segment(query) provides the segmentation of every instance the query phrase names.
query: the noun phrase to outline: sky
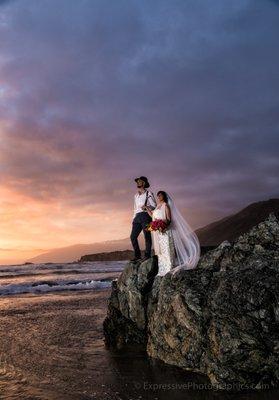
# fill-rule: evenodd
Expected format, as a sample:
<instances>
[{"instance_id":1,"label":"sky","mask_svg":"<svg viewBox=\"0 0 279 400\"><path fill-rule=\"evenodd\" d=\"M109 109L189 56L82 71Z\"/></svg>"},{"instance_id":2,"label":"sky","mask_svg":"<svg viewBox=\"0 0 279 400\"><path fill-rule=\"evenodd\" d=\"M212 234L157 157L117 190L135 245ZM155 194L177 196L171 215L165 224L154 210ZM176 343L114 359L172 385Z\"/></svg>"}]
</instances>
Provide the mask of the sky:
<instances>
[{"instance_id":1,"label":"sky","mask_svg":"<svg viewBox=\"0 0 279 400\"><path fill-rule=\"evenodd\" d=\"M252 202L278 197L279 87L278 73L279 69L279 0L174 0L170 1L160 0L0 0L0 261L34 256L48 249L80 243L87 243L129 237L135 188L134 178L143 175L149 177L152 191L165 190L171 194L188 222L195 229L239 210Z\"/></svg>"}]
</instances>

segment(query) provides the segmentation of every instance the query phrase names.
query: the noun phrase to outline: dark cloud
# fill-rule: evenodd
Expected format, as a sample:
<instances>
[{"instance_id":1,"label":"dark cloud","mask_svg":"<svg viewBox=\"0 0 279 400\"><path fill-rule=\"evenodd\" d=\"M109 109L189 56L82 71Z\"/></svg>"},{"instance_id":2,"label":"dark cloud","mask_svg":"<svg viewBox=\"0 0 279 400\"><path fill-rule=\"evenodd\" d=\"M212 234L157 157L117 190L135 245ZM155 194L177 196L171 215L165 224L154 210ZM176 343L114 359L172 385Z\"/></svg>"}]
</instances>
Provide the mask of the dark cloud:
<instances>
[{"instance_id":1,"label":"dark cloud","mask_svg":"<svg viewBox=\"0 0 279 400\"><path fill-rule=\"evenodd\" d=\"M22 0L7 8L0 21L1 42L0 47L0 115L6 128L2 143L1 183L29 193L36 198L53 197L81 206L90 203L121 209L130 207L134 176L144 174L149 176L155 188L165 189L173 193L193 224L197 226L236 210L250 202L278 195L278 153L279 58L277 47L279 11L272 2L261 2L237 0L233 2L177 1L82 1L60 0L58 9L56 0L49 0L42 2Z\"/></svg>"},{"instance_id":2,"label":"dark cloud","mask_svg":"<svg viewBox=\"0 0 279 400\"><path fill-rule=\"evenodd\" d=\"M10 2L14 0L0 0L0 6L4 4L10 3Z\"/></svg>"}]
</instances>

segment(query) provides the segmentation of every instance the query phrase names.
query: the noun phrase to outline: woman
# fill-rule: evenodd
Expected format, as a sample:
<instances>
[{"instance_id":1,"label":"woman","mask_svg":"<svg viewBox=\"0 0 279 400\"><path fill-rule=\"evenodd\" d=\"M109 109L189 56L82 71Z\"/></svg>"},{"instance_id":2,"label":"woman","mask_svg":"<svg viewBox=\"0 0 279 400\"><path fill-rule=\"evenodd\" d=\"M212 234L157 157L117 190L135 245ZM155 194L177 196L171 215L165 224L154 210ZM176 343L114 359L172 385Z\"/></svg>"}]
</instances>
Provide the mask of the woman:
<instances>
[{"instance_id":1,"label":"woman","mask_svg":"<svg viewBox=\"0 0 279 400\"><path fill-rule=\"evenodd\" d=\"M190 269L195 268L198 263L200 256L200 245L197 236L187 223L176 207L171 197L165 191L159 191L157 194L157 206L153 211L146 206L146 210L153 219L162 219L167 223L168 227L164 233L157 231L152 231L152 236L155 254L158 256L158 275L163 276L172 269L172 272L176 272L181 269Z\"/></svg>"}]
</instances>

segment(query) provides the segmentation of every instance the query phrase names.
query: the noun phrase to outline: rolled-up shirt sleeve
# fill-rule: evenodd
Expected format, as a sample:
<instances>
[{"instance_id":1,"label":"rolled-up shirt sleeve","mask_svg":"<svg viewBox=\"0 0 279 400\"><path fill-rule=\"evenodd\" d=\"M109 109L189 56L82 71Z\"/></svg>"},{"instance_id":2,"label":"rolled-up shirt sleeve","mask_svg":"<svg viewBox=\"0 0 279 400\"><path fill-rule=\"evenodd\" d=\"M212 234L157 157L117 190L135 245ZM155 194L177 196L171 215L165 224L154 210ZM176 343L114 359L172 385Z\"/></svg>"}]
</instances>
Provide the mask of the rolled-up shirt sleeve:
<instances>
[{"instance_id":1,"label":"rolled-up shirt sleeve","mask_svg":"<svg viewBox=\"0 0 279 400\"><path fill-rule=\"evenodd\" d=\"M134 203L133 214L133 218L135 218L136 214L136 208L137 210L136 201L136 194L134 197Z\"/></svg>"},{"instance_id":2,"label":"rolled-up shirt sleeve","mask_svg":"<svg viewBox=\"0 0 279 400\"><path fill-rule=\"evenodd\" d=\"M156 208L157 204L156 203L155 197L153 193L149 193L148 200L148 205L152 210Z\"/></svg>"}]
</instances>

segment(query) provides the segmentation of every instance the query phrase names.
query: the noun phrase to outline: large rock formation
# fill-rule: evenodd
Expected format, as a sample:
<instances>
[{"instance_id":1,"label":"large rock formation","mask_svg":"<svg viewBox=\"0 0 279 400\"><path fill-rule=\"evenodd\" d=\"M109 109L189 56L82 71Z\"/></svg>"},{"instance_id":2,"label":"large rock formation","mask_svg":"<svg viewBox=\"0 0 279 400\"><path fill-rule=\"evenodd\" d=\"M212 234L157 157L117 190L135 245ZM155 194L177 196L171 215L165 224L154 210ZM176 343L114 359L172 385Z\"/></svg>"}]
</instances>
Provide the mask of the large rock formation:
<instances>
[{"instance_id":1,"label":"large rock formation","mask_svg":"<svg viewBox=\"0 0 279 400\"><path fill-rule=\"evenodd\" d=\"M279 222L275 215L271 214L268 219L256 226L232 243L224 242L216 249L209 252L202 257L196 269L187 271L182 270L175 274L169 273L162 277L156 276L157 268L155 257L141 264L128 264L120 277L113 285L108 314L104 324L105 337L107 345L120 347L130 343L136 343L145 347L149 356L156 358L190 371L200 372L207 375L214 386L225 389L260 388L264 385L277 386L279 379L279 340L278 333L279 311L278 301L279 287Z\"/></svg>"}]
</instances>

